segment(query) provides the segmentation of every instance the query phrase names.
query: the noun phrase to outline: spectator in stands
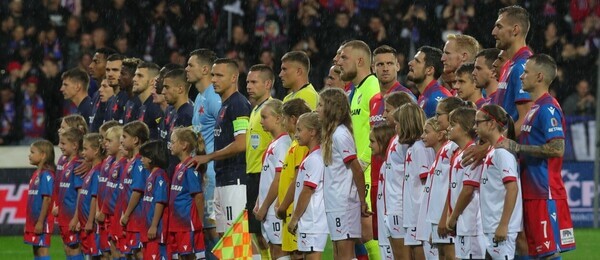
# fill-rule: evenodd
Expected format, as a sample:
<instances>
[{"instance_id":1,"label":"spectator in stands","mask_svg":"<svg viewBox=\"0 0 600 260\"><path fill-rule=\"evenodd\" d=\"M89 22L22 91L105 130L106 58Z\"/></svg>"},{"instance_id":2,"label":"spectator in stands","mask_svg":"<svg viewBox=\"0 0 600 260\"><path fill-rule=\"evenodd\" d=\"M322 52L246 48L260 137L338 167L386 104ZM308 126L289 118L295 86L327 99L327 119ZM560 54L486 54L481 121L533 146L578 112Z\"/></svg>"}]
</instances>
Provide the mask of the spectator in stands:
<instances>
[{"instance_id":1,"label":"spectator in stands","mask_svg":"<svg viewBox=\"0 0 600 260\"><path fill-rule=\"evenodd\" d=\"M22 108L22 112L23 117L22 122L22 126L24 138L20 143L22 145L28 145L37 139L44 137L46 114L44 101L38 93L38 78L34 76L31 76L25 80L24 87L24 91Z\"/></svg>"},{"instance_id":2,"label":"spectator in stands","mask_svg":"<svg viewBox=\"0 0 600 260\"><path fill-rule=\"evenodd\" d=\"M596 103L594 95L590 91L589 84L587 80L583 79L576 85L576 93L572 94L564 100L562 107L565 115L580 115L589 116L595 114L595 103Z\"/></svg>"}]
</instances>

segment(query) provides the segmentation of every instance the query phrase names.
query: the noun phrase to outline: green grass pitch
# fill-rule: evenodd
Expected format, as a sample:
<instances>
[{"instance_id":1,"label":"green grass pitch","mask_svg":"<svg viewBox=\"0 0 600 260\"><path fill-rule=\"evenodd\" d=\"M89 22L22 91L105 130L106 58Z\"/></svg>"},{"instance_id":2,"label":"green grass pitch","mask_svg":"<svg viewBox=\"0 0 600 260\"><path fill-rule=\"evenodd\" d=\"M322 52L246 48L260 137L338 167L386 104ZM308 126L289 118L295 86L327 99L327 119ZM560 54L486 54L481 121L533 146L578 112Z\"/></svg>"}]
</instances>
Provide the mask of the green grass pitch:
<instances>
[{"instance_id":1,"label":"green grass pitch","mask_svg":"<svg viewBox=\"0 0 600 260\"><path fill-rule=\"evenodd\" d=\"M577 250L563 254L562 258L566 260L573 259L573 260L588 259L599 259L597 247L595 248L600 240L600 229L576 229L575 232ZM32 248L22 242L22 236L0 236L0 259L32 259ZM52 237L51 255L52 259L64 259L65 257L62 247L61 239L57 234ZM329 243L323 256L323 259L332 259L331 245Z\"/></svg>"}]
</instances>

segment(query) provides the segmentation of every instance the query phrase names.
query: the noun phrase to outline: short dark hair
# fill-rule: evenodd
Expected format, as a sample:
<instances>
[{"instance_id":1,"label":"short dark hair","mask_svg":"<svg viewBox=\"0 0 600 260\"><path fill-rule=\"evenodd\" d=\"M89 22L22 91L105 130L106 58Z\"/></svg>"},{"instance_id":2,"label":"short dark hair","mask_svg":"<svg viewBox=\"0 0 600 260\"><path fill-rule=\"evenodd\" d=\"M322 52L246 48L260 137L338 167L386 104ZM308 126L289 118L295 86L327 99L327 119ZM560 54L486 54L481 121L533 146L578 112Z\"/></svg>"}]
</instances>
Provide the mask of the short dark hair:
<instances>
[{"instance_id":1,"label":"short dark hair","mask_svg":"<svg viewBox=\"0 0 600 260\"><path fill-rule=\"evenodd\" d=\"M484 57L486 66L490 69L494 68L493 67L493 62L497 59L499 54L501 50L497 48L489 48L487 49L481 50L476 56L475 58L482 57Z\"/></svg>"},{"instance_id":2,"label":"short dark hair","mask_svg":"<svg viewBox=\"0 0 600 260\"><path fill-rule=\"evenodd\" d=\"M515 23L520 24L518 25L522 27L522 33L525 37L526 36L530 27L530 16L527 10L524 8L520 6L516 5L511 5L513 6L509 6L502 8L498 11L498 15L504 14L508 18Z\"/></svg>"},{"instance_id":3,"label":"short dark hair","mask_svg":"<svg viewBox=\"0 0 600 260\"><path fill-rule=\"evenodd\" d=\"M167 169L169 165L168 157L169 159L168 149L166 145L163 141L159 140L155 140L144 143L139 150L140 155L149 159L150 159L150 167L157 167L163 169ZM151 171L153 169L147 169Z\"/></svg>"},{"instance_id":4,"label":"short dark hair","mask_svg":"<svg viewBox=\"0 0 600 260\"><path fill-rule=\"evenodd\" d=\"M197 49L193 51L190 53L190 57L192 56L196 56L198 60L202 63L209 65L207 66L212 66L217 58L217 56L215 52L211 50L204 48L200 48L202 49Z\"/></svg>"},{"instance_id":5,"label":"short dark hair","mask_svg":"<svg viewBox=\"0 0 600 260\"><path fill-rule=\"evenodd\" d=\"M61 78L62 80L69 79L70 79L79 83L82 85L83 89L87 91L90 79L88 73L78 68L75 68L68 70L62 74Z\"/></svg>"},{"instance_id":6,"label":"short dark hair","mask_svg":"<svg viewBox=\"0 0 600 260\"><path fill-rule=\"evenodd\" d=\"M457 69L455 73L457 76L460 75L465 74L463 73L468 73L469 75L473 72L474 68L474 63L470 62L466 63L464 63L460 65Z\"/></svg>"},{"instance_id":7,"label":"short dark hair","mask_svg":"<svg viewBox=\"0 0 600 260\"><path fill-rule=\"evenodd\" d=\"M380 54L384 54L389 53L393 54L395 57L397 54L397 50L392 47L388 45L384 45L377 47L373 52L373 56Z\"/></svg>"},{"instance_id":8,"label":"short dark hair","mask_svg":"<svg viewBox=\"0 0 600 260\"><path fill-rule=\"evenodd\" d=\"M138 58L124 58L122 62L122 68L126 70L132 74L136 72L135 71L139 64L142 60Z\"/></svg>"},{"instance_id":9,"label":"short dark hair","mask_svg":"<svg viewBox=\"0 0 600 260\"><path fill-rule=\"evenodd\" d=\"M437 78L436 79L440 77L443 71L443 62L442 64L441 59L443 52L438 48L437 48L430 46L422 46L417 50L425 54L424 62L426 67L430 67L430 66L434 68L434 78Z\"/></svg>"},{"instance_id":10,"label":"short dark hair","mask_svg":"<svg viewBox=\"0 0 600 260\"><path fill-rule=\"evenodd\" d=\"M123 55L116 53L114 53L112 54L107 57L107 61L121 61L125 59L126 57Z\"/></svg>"},{"instance_id":11,"label":"short dark hair","mask_svg":"<svg viewBox=\"0 0 600 260\"><path fill-rule=\"evenodd\" d=\"M535 64L535 66L539 67L539 68L544 74L544 78L545 82L549 85L556 78L557 70L557 65L554 59L550 56L546 54L534 54L528 58L528 61L536 63Z\"/></svg>"},{"instance_id":12,"label":"short dark hair","mask_svg":"<svg viewBox=\"0 0 600 260\"><path fill-rule=\"evenodd\" d=\"M272 68L267 65L263 64L257 64L250 67L249 71L257 71L261 72L265 77L267 81L268 80L274 81L274 74Z\"/></svg>"},{"instance_id":13,"label":"short dark hair","mask_svg":"<svg viewBox=\"0 0 600 260\"><path fill-rule=\"evenodd\" d=\"M295 62L300 63L303 68L305 69L307 74L309 73L311 65L310 63L310 59L307 54L303 51L291 51L287 53L281 58L281 62Z\"/></svg>"},{"instance_id":14,"label":"short dark hair","mask_svg":"<svg viewBox=\"0 0 600 260\"><path fill-rule=\"evenodd\" d=\"M166 74L171 71L177 69L183 69L183 67L181 65L172 63L168 63L161 68L158 75L158 79L155 88L157 93L162 93L163 85L163 81Z\"/></svg>"},{"instance_id":15,"label":"short dark hair","mask_svg":"<svg viewBox=\"0 0 600 260\"><path fill-rule=\"evenodd\" d=\"M170 71L165 74L163 80L167 78L171 78L179 82L179 83L184 85L187 94L187 91L189 91L190 85L187 81L186 74L186 73L184 69L175 69Z\"/></svg>"},{"instance_id":16,"label":"short dark hair","mask_svg":"<svg viewBox=\"0 0 600 260\"><path fill-rule=\"evenodd\" d=\"M116 51L114 49L106 47L104 47L96 50L95 53L103 54L105 59L109 57L111 55L116 53Z\"/></svg>"},{"instance_id":17,"label":"short dark hair","mask_svg":"<svg viewBox=\"0 0 600 260\"><path fill-rule=\"evenodd\" d=\"M144 60L140 61L138 65L137 64L137 69L147 69L150 74L151 77L155 77L159 72L160 71L160 67L156 64L151 62L143 61Z\"/></svg>"},{"instance_id":18,"label":"short dark hair","mask_svg":"<svg viewBox=\"0 0 600 260\"><path fill-rule=\"evenodd\" d=\"M228 58L219 58L214 61L214 65L219 64L224 64L233 69L237 74L239 71L239 66L236 60Z\"/></svg>"}]
</instances>

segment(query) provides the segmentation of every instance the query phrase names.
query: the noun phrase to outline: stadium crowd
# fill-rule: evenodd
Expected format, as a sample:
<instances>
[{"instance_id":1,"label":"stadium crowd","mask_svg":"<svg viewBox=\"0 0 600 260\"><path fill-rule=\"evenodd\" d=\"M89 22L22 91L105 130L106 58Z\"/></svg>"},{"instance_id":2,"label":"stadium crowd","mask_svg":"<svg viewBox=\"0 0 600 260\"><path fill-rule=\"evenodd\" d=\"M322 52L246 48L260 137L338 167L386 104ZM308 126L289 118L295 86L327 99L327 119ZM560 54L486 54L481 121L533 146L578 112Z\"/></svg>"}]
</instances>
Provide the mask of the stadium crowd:
<instances>
[{"instance_id":1,"label":"stadium crowd","mask_svg":"<svg viewBox=\"0 0 600 260\"><path fill-rule=\"evenodd\" d=\"M332 240L335 259L422 259L485 258L502 259L553 258L576 247L561 171L565 142L565 115L593 115L600 8L595 1L572 1L568 7L561 1L526 1L517 5L510 1L391 4L385 1L256 1L244 2L113 1L105 3L49 0L41 2L13 0L8 5L8 16L2 16L2 32L7 34L2 95L2 143L31 145L29 160L37 168L30 182L24 241L33 246L36 259L46 259L55 217L68 259L82 259L84 254L94 257L169 258L176 255L181 259L212 258L210 250L242 211L247 210L255 259L319 259L328 239ZM62 153L55 165L53 143L57 143Z\"/></svg>"}]
</instances>

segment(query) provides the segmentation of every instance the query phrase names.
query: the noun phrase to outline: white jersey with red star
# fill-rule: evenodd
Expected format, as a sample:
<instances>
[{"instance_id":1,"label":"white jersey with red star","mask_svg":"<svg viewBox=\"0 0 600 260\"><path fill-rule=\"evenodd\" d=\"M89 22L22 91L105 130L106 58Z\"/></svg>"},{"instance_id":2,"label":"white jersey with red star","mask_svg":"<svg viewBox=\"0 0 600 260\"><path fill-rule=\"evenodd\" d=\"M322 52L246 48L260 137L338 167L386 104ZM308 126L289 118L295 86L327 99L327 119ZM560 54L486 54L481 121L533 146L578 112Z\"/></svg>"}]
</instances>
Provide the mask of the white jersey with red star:
<instances>
[{"instance_id":1,"label":"white jersey with red star","mask_svg":"<svg viewBox=\"0 0 600 260\"><path fill-rule=\"evenodd\" d=\"M471 196L471 200L457 220L456 233L460 236L475 236L482 233L482 223L481 219L479 191L481 175L483 168L481 164L476 166L463 166L461 163L464 153L464 149L456 152L452 160L452 167L450 170L450 178L449 209L451 213L454 209L460 194L464 186L471 186L475 188ZM465 146L465 150L468 147L473 145L472 141L471 143Z\"/></svg>"},{"instance_id":2,"label":"white jersey with red star","mask_svg":"<svg viewBox=\"0 0 600 260\"><path fill-rule=\"evenodd\" d=\"M324 184L327 188L324 193L325 203L325 208L326 212L342 212L354 209L360 206L357 189L353 179L353 173L348 163L357 158L355 145L353 137L346 125L338 125L332 136L332 161L330 165L325 165L324 180Z\"/></svg>"},{"instance_id":3,"label":"white jersey with red star","mask_svg":"<svg viewBox=\"0 0 600 260\"><path fill-rule=\"evenodd\" d=\"M427 203L427 210L426 221L429 223L438 224L444 208L445 202L446 202L449 188L449 178L451 159L455 153L459 148L457 144L451 141L447 141L440 149L436 159L436 166L430 179L428 179L428 184L430 189L429 193L429 198L423 203Z\"/></svg>"},{"instance_id":4,"label":"white jersey with red star","mask_svg":"<svg viewBox=\"0 0 600 260\"><path fill-rule=\"evenodd\" d=\"M433 149L425 147L424 143L420 140L418 140L407 149L405 164L405 175L402 195L403 215L404 227L416 227L419 210L422 199L423 190L422 179L426 178L430 167L434 160L435 156Z\"/></svg>"},{"instance_id":5,"label":"white jersey with red star","mask_svg":"<svg viewBox=\"0 0 600 260\"><path fill-rule=\"evenodd\" d=\"M298 222L298 232L302 233L321 234L328 233L329 229L328 228L324 200L324 172L325 170L320 147L316 146L307 156L300 165L296 179L295 184L296 185L294 197L294 201L297 201L304 186L314 189L314 193L311 195L309 204L304 212ZM294 210L295 210L297 203L294 203Z\"/></svg>"},{"instance_id":6,"label":"white jersey with red star","mask_svg":"<svg viewBox=\"0 0 600 260\"><path fill-rule=\"evenodd\" d=\"M488 152L484 162L480 190L480 202L481 208L483 229L484 233L494 233L498 227L504 208L506 190L504 184L510 182L517 182L518 190L517 200L508 225L508 233L522 231L522 209L521 188L516 158L508 150L502 149L497 149L492 147ZM503 139L502 136L498 142Z\"/></svg>"},{"instance_id":7,"label":"white jersey with red star","mask_svg":"<svg viewBox=\"0 0 600 260\"><path fill-rule=\"evenodd\" d=\"M263 156L263 164L260 177L258 200L258 205L261 205L266 198L276 173L280 173L283 166L283 162L291 143L291 137L286 133L274 139L268 146ZM274 203L272 203L267 212L268 215L275 215L274 207Z\"/></svg>"},{"instance_id":8,"label":"white jersey with red star","mask_svg":"<svg viewBox=\"0 0 600 260\"><path fill-rule=\"evenodd\" d=\"M408 145L398 143L398 137L396 134L390 141L387 151L384 164L381 168L381 174L379 180L384 202L384 214L389 214L402 215L402 196L405 171L406 152L408 148Z\"/></svg>"}]
</instances>

